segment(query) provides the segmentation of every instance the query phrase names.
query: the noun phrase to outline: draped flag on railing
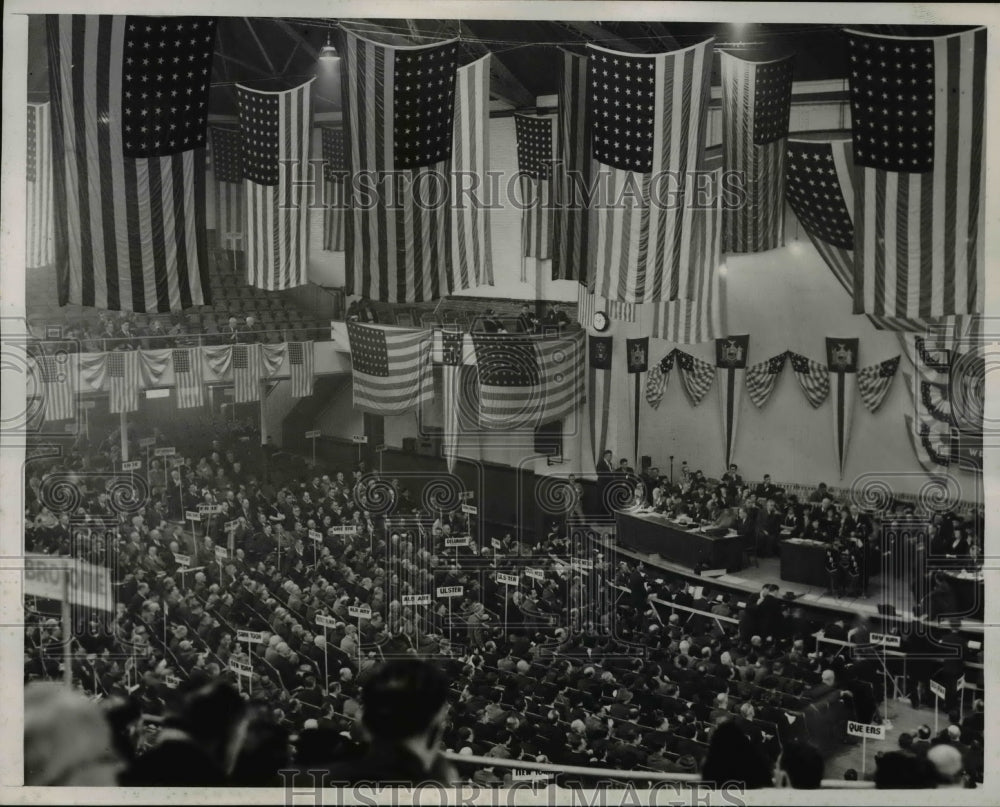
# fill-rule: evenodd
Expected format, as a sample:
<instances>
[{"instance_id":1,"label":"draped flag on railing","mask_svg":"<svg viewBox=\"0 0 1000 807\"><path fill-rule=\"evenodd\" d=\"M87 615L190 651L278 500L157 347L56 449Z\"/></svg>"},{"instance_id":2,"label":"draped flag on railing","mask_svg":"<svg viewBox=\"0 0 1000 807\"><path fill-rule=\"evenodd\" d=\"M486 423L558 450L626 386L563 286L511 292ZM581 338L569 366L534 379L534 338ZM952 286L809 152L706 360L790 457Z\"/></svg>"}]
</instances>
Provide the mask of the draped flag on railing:
<instances>
[{"instance_id":1,"label":"draped flag on railing","mask_svg":"<svg viewBox=\"0 0 1000 807\"><path fill-rule=\"evenodd\" d=\"M864 368L858 371L857 378L857 386L863 403L869 412L874 413L881 407L899 367L900 357L896 357Z\"/></svg>"},{"instance_id":2,"label":"draped flag on railing","mask_svg":"<svg viewBox=\"0 0 1000 807\"><path fill-rule=\"evenodd\" d=\"M314 78L290 90L265 92L237 84L247 215L247 264L249 285L266 290L280 290L304 285L307 281L309 241L309 140L311 129L311 85Z\"/></svg>"},{"instance_id":3,"label":"draped flag on railing","mask_svg":"<svg viewBox=\"0 0 1000 807\"><path fill-rule=\"evenodd\" d=\"M107 354L107 375L109 380L110 394L109 412L118 413L134 411L138 409L140 381L139 379L138 352L133 350L120 350Z\"/></svg>"},{"instance_id":4,"label":"draped flag on railing","mask_svg":"<svg viewBox=\"0 0 1000 807\"><path fill-rule=\"evenodd\" d=\"M449 293L451 278L451 176L454 104L458 51L457 40L423 46L392 47L364 39L345 29L340 30L338 50L343 59L342 92L350 169L353 174L366 173L375 179L391 173L394 178L392 199L386 192L365 191L375 204L358 204L349 198L346 249L346 293L384 302L420 302L434 300Z\"/></svg>"},{"instance_id":5,"label":"draped flag on railing","mask_svg":"<svg viewBox=\"0 0 1000 807\"><path fill-rule=\"evenodd\" d=\"M825 401L829 393L830 385L829 373L826 366L789 350L788 354L792 364L792 369L801 388L811 406L816 409Z\"/></svg>"},{"instance_id":6,"label":"draped flag on railing","mask_svg":"<svg viewBox=\"0 0 1000 807\"><path fill-rule=\"evenodd\" d=\"M208 304L208 254L206 234L205 144L211 64L214 52L215 22L214 18L89 15L51 15L47 20L54 167L53 171L60 303L143 312L163 312ZM183 70L161 68L183 63Z\"/></svg>"},{"instance_id":7,"label":"draped flag on railing","mask_svg":"<svg viewBox=\"0 0 1000 807\"><path fill-rule=\"evenodd\" d=\"M711 364L680 350L675 350L675 359L685 391L692 405L697 406L711 387L715 377L715 367Z\"/></svg>"},{"instance_id":8,"label":"draped flag on railing","mask_svg":"<svg viewBox=\"0 0 1000 807\"><path fill-rule=\"evenodd\" d=\"M323 126L320 130L323 167L324 196L323 217L323 250L341 252L345 249L345 195L344 182L347 175L347 168L344 132L341 127Z\"/></svg>"},{"instance_id":9,"label":"draped flag on railing","mask_svg":"<svg viewBox=\"0 0 1000 807\"><path fill-rule=\"evenodd\" d=\"M782 372L785 365L788 353L784 352L765 361L747 368L745 381L747 392L753 404L758 408L762 408L766 403L774 389L778 378Z\"/></svg>"},{"instance_id":10,"label":"draped flag on railing","mask_svg":"<svg viewBox=\"0 0 1000 807\"><path fill-rule=\"evenodd\" d=\"M645 394L647 402L652 408L657 409L665 393L669 378L669 374L673 370L675 351L672 351L651 367L647 376L646 390Z\"/></svg>"},{"instance_id":11,"label":"draped flag on railing","mask_svg":"<svg viewBox=\"0 0 1000 807\"><path fill-rule=\"evenodd\" d=\"M554 240L552 260L552 279L575 280L583 284L593 283L593 274L588 272L589 210L583 190L589 188L592 169L590 150L590 123L587 100L587 58L562 49L560 53L558 86L557 145L558 161L554 178L559 204L554 212Z\"/></svg>"},{"instance_id":12,"label":"draped flag on railing","mask_svg":"<svg viewBox=\"0 0 1000 807\"><path fill-rule=\"evenodd\" d=\"M608 435L612 381L611 376L613 365L613 337L590 335L588 341L589 369L588 402L591 438L595 464L600 459L608 442Z\"/></svg>"},{"instance_id":13,"label":"draped flag on railing","mask_svg":"<svg viewBox=\"0 0 1000 807\"><path fill-rule=\"evenodd\" d=\"M739 335L716 339L716 377L719 396L725 457L725 467L728 468L732 462L747 365L749 356L749 335Z\"/></svg>"},{"instance_id":14,"label":"draped flag on railing","mask_svg":"<svg viewBox=\"0 0 1000 807\"><path fill-rule=\"evenodd\" d=\"M458 183L459 201L451 207L453 269L452 274L452 289L462 289L494 285L492 257L490 209L475 198L461 197L462 189L475 182L472 177L485 178L489 169L490 147L489 128L491 54L487 55L457 70L455 83L454 122L452 160L452 175Z\"/></svg>"},{"instance_id":15,"label":"draped flag on railing","mask_svg":"<svg viewBox=\"0 0 1000 807\"><path fill-rule=\"evenodd\" d=\"M721 55L723 148L724 172L741 176L746 196L743 204L724 211L724 252L743 253L759 252L781 247L784 240L784 213L785 145L790 119L793 61L791 56L768 62L746 61L723 51Z\"/></svg>"},{"instance_id":16,"label":"draped flag on railing","mask_svg":"<svg viewBox=\"0 0 1000 807\"><path fill-rule=\"evenodd\" d=\"M212 165L216 196L216 229L219 245L228 250L243 249L246 224L245 193L242 165L242 152L240 129L212 126L211 133Z\"/></svg>"},{"instance_id":17,"label":"draped flag on railing","mask_svg":"<svg viewBox=\"0 0 1000 807\"><path fill-rule=\"evenodd\" d=\"M857 388L858 352L859 340L855 338L840 339L827 337L826 342L827 362L831 393L833 401L833 417L835 448L839 471L842 478L851 433Z\"/></svg>"},{"instance_id":18,"label":"draped flag on railing","mask_svg":"<svg viewBox=\"0 0 1000 807\"><path fill-rule=\"evenodd\" d=\"M348 333L352 359L353 399L355 408L378 415L397 415L417 409L434 398L430 331L394 328L348 322Z\"/></svg>"},{"instance_id":19,"label":"draped flag on railing","mask_svg":"<svg viewBox=\"0 0 1000 807\"><path fill-rule=\"evenodd\" d=\"M314 344L311 340L304 342L288 342L287 347L287 353L290 377L291 395L295 397L305 397L313 395L314 371Z\"/></svg>"},{"instance_id":20,"label":"draped flag on railing","mask_svg":"<svg viewBox=\"0 0 1000 807\"><path fill-rule=\"evenodd\" d=\"M985 186L984 129L987 29L979 28L939 37L897 37L847 30L854 163L857 167L854 203L854 312L908 318L927 318L983 311L984 285L983 191Z\"/></svg>"},{"instance_id":21,"label":"draped flag on railing","mask_svg":"<svg viewBox=\"0 0 1000 807\"><path fill-rule=\"evenodd\" d=\"M442 432L442 450L447 462L449 473L453 471L458 451L458 443L464 422L459 415L463 407L471 409L474 402L464 400L460 380L465 354L470 348L466 343L466 334L460 331L436 329L433 334L432 353L433 363L441 368L442 382L443 425ZM470 363L474 363L474 357L470 357Z\"/></svg>"},{"instance_id":22,"label":"draped flag on railing","mask_svg":"<svg viewBox=\"0 0 1000 807\"><path fill-rule=\"evenodd\" d=\"M201 350L195 349L172 349L172 358L178 408L190 408L204 406L204 374Z\"/></svg>"},{"instance_id":23,"label":"draped flag on railing","mask_svg":"<svg viewBox=\"0 0 1000 807\"><path fill-rule=\"evenodd\" d=\"M51 120L51 102L31 103L27 105L27 199L27 221L26 268L30 269L50 265L54 259L53 214L53 166Z\"/></svg>"},{"instance_id":24,"label":"draped flag on railing","mask_svg":"<svg viewBox=\"0 0 1000 807\"><path fill-rule=\"evenodd\" d=\"M596 291L605 297L628 302L656 302L691 298L695 292L698 267L691 254L697 240L693 235L693 182L690 173L703 169L704 136L710 92L713 39L682 50L656 55L622 53L588 44L588 80L592 122L591 142L595 174L609 194L606 203L592 206L590 259L596 263Z\"/></svg>"},{"instance_id":25,"label":"draped flag on railing","mask_svg":"<svg viewBox=\"0 0 1000 807\"><path fill-rule=\"evenodd\" d=\"M552 189L552 163L555 156L552 130L553 118L514 114L517 145L517 154L522 206L522 255L540 260L551 259L553 238ZM522 261L522 281L526 281L524 265Z\"/></svg>"},{"instance_id":26,"label":"draped flag on railing","mask_svg":"<svg viewBox=\"0 0 1000 807\"><path fill-rule=\"evenodd\" d=\"M72 419L76 414L76 406L79 399L79 383L77 363L77 354L68 353L44 354L39 353L34 357L41 385L40 391L43 395L44 407L44 418L48 421Z\"/></svg>"},{"instance_id":27,"label":"draped flag on railing","mask_svg":"<svg viewBox=\"0 0 1000 807\"><path fill-rule=\"evenodd\" d=\"M261 375L261 344L238 344L232 346L232 368L235 393L234 399L236 403L259 401L261 392L260 387Z\"/></svg>"}]
</instances>

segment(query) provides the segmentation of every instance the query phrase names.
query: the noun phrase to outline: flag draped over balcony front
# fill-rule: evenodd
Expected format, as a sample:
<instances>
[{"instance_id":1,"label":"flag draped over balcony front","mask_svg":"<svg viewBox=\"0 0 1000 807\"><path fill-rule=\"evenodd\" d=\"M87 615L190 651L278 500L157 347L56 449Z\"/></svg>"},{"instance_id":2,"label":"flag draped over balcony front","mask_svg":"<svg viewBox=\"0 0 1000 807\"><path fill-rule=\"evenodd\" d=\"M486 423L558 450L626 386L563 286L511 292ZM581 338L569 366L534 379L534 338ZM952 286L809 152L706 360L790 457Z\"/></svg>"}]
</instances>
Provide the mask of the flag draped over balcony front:
<instances>
[{"instance_id":1,"label":"flag draped over balcony front","mask_svg":"<svg viewBox=\"0 0 1000 807\"><path fill-rule=\"evenodd\" d=\"M711 174L710 199L708 206L695 210L692 236L692 248L688 259L691 273L691 298L681 297L675 300L653 304L652 335L676 344L690 344L708 341L717 337L722 331L723 293L719 273L721 263L722 197L720 192L721 172L717 170Z\"/></svg>"},{"instance_id":2,"label":"flag draped over balcony front","mask_svg":"<svg viewBox=\"0 0 1000 807\"><path fill-rule=\"evenodd\" d=\"M189 408L204 406L204 370L201 349L191 348L189 349L175 349L171 351L175 382L178 408Z\"/></svg>"},{"instance_id":3,"label":"flag draped over balcony front","mask_svg":"<svg viewBox=\"0 0 1000 807\"><path fill-rule=\"evenodd\" d=\"M592 274L588 275L587 253L589 236L589 213L583 189L589 188L592 165L590 150L590 121L587 101L588 75L588 61L586 57L563 50L560 54L559 69L557 131L557 162L554 181L559 203L554 213L554 240L552 260L552 279L574 280L585 284L594 280Z\"/></svg>"},{"instance_id":4,"label":"flag draped over balcony front","mask_svg":"<svg viewBox=\"0 0 1000 807\"><path fill-rule=\"evenodd\" d=\"M555 156L553 143L552 118L515 114L515 125L522 210L522 255L540 260L551 259L553 237L552 192L552 162ZM522 269L522 281L527 280Z\"/></svg>"},{"instance_id":5,"label":"flag draped over balcony front","mask_svg":"<svg viewBox=\"0 0 1000 807\"><path fill-rule=\"evenodd\" d=\"M890 37L847 30L854 162L856 166L854 238L854 300L856 313L915 318L982 312L984 252L983 221L986 28L977 29L940 37Z\"/></svg>"},{"instance_id":6,"label":"flag draped over balcony front","mask_svg":"<svg viewBox=\"0 0 1000 807\"><path fill-rule=\"evenodd\" d=\"M459 415L463 407L469 408L476 403L464 401L462 396L464 391L460 385L460 376L466 352L471 352L471 346L466 345L466 334L456 330L447 330L436 329L433 336L432 357L434 364L440 366L442 375L442 396L443 412L442 451L446 459L449 473L453 471L457 457L460 432L464 424Z\"/></svg>"},{"instance_id":7,"label":"flag draped over balcony front","mask_svg":"<svg viewBox=\"0 0 1000 807\"><path fill-rule=\"evenodd\" d=\"M138 352L133 350L120 350L106 354L106 371L109 382L110 394L109 412L118 413L134 411L138 409L139 391L140 386Z\"/></svg>"},{"instance_id":8,"label":"flag draped over balcony front","mask_svg":"<svg viewBox=\"0 0 1000 807\"><path fill-rule=\"evenodd\" d=\"M588 79L592 121L592 154L594 161L594 179L601 183L605 203L592 205L590 256L595 266L596 291L605 297L626 302L654 302L691 298L696 286L692 264L694 179L688 174L701 169L710 86L713 39L679 51L653 55L624 54L588 44Z\"/></svg>"},{"instance_id":9,"label":"flag draped over balcony front","mask_svg":"<svg viewBox=\"0 0 1000 807\"><path fill-rule=\"evenodd\" d=\"M237 85L247 216L247 255L248 285L267 290L280 290L304 285L307 281L309 234L308 207L310 200L309 163L309 137L311 130L311 85L314 78L301 85L286 91L268 92Z\"/></svg>"},{"instance_id":10,"label":"flag draped over balcony front","mask_svg":"<svg viewBox=\"0 0 1000 807\"><path fill-rule=\"evenodd\" d=\"M652 408L656 409L662 400L669 380L669 376L674 364L675 351L672 351L651 367L647 376L646 390L645 394L647 402Z\"/></svg>"},{"instance_id":11,"label":"flag draped over balcony front","mask_svg":"<svg viewBox=\"0 0 1000 807\"><path fill-rule=\"evenodd\" d=\"M491 55L487 55L457 70L456 81L452 163L452 176L457 185L458 198L451 209L453 269L452 274L452 289L464 289L484 285L490 286L494 284L492 258L490 210L479 200L489 166L490 146L489 130L490 74ZM478 191L470 196L463 195L463 188L476 187Z\"/></svg>"},{"instance_id":12,"label":"flag draped over balcony front","mask_svg":"<svg viewBox=\"0 0 1000 807\"><path fill-rule=\"evenodd\" d=\"M53 219L53 169L51 119L51 102L27 105L27 199L27 216L26 268L30 269L50 265L54 258Z\"/></svg>"},{"instance_id":13,"label":"flag draped over balcony front","mask_svg":"<svg viewBox=\"0 0 1000 807\"><path fill-rule=\"evenodd\" d=\"M348 322L348 334L352 357L353 398L355 408L378 415L397 415L416 409L434 397L431 357L431 335L429 331L392 328Z\"/></svg>"},{"instance_id":14,"label":"flag draped over balcony front","mask_svg":"<svg viewBox=\"0 0 1000 807\"><path fill-rule=\"evenodd\" d=\"M77 354L67 353L48 354L38 353L34 358L38 371L38 377L41 383L40 390L43 396L43 411L45 421L72 419L76 416L76 409L79 398L79 373L77 363Z\"/></svg>"},{"instance_id":15,"label":"flag draped over balcony front","mask_svg":"<svg viewBox=\"0 0 1000 807\"><path fill-rule=\"evenodd\" d=\"M765 361L747 368L745 380L747 391L752 402L757 408L762 408L766 403L772 393L777 381L785 366L788 353L784 352Z\"/></svg>"},{"instance_id":16,"label":"flag draped over balcony front","mask_svg":"<svg viewBox=\"0 0 1000 807\"><path fill-rule=\"evenodd\" d=\"M259 401L261 393L260 382L262 377L261 368L261 344L238 344L232 346L232 370L235 393L234 397L235 403L242 403Z\"/></svg>"},{"instance_id":17,"label":"flag draped over balcony front","mask_svg":"<svg viewBox=\"0 0 1000 807\"><path fill-rule=\"evenodd\" d=\"M764 251L781 247L784 241L784 216L785 146L790 118L793 62L792 56L768 62L747 61L723 52L721 56L723 152L724 172L741 175L746 196L743 203L725 211L724 252L747 253Z\"/></svg>"},{"instance_id":18,"label":"flag draped over balcony front","mask_svg":"<svg viewBox=\"0 0 1000 807\"><path fill-rule=\"evenodd\" d=\"M347 175L347 168L344 133L341 127L324 126L320 128L323 166L324 198L323 217L323 249L329 251L344 251L345 235L345 197L344 181Z\"/></svg>"},{"instance_id":19,"label":"flag draped over balcony front","mask_svg":"<svg viewBox=\"0 0 1000 807\"><path fill-rule=\"evenodd\" d=\"M220 246L229 250L242 250L244 246L244 236L246 224L244 181L242 166L241 137L239 128L211 127L212 166L215 181L216 203L216 229Z\"/></svg>"},{"instance_id":20,"label":"flag draped over balcony front","mask_svg":"<svg viewBox=\"0 0 1000 807\"><path fill-rule=\"evenodd\" d=\"M716 374L722 420L722 431L725 455L725 467L729 467L732 461L743 391L747 370L749 347L749 335L723 337L716 340Z\"/></svg>"},{"instance_id":21,"label":"flag draped over balcony front","mask_svg":"<svg viewBox=\"0 0 1000 807\"><path fill-rule=\"evenodd\" d=\"M478 375L479 424L486 430L532 429L568 417L576 411L584 397L583 374L583 331L576 331L556 336L541 336L517 334L484 334L475 332L471 335Z\"/></svg>"},{"instance_id":22,"label":"flag draped over balcony front","mask_svg":"<svg viewBox=\"0 0 1000 807\"><path fill-rule=\"evenodd\" d=\"M830 391L833 402L833 410L835 449L839 471L842 478L850 437L857 389L858 353L859 339L826 338L828 372L830 380Z\"/></svg>"},{"instance_id":23,"label":"flag draped over balcony front","mask_svg":"<svg viewBox=\"0 0 1000 807\"><path fill-rule=\"evenodd\" d=\"M215 19L203 17L168 17L60 15L47 18L54 168L54 187L60 303L145 312L165 312L209 303L205 197L205 147L208 93L215 35Z\"/></svg>"},{"instance_id":24,"label":"flag draped over balcony front","mask_svg":"<svg viewBox=\"0 0 1000 807\"><path fill-rule=\"evenodd\" d=\"M314 344L311 340L304 342L289 342L287 346L287 353L290 377L291 395L295 397L306 397L312 395L314 382Z\"/></svg>"},{"instance_id":25,"label":"flag draped over balcony front","mask_svg":"<svg viewBox=\"0 0 1000 807\"><path fill-rule=\"evenodd\" d=\"M356 180L365 177L363 194L352 188L346 240L346 292L385 302L416 302L436 299L449 293L451 254L451 166L455 86L458 50L458 41L414 47L383 46L342 29L339 49L344 61L342 86L350 169ZM391 176L391 188L385 188L386 176Z\"/></svg>"}]
</instances>

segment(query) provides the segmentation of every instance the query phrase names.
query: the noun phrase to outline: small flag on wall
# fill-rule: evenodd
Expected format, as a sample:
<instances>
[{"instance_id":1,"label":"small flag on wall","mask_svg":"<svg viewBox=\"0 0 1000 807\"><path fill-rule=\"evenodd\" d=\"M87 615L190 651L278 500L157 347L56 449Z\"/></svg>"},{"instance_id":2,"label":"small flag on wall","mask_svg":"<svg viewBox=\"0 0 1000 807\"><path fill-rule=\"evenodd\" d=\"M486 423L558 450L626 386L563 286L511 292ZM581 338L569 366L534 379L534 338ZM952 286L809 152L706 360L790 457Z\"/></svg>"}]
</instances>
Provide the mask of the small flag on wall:
<instances>
[{"instance_id":1,"label":"small flag on wall","mask_svg":"<svg viewBox=\"0 0 1000 807\"><path fill-rule=\"evenodd\" d=\"M692 405L697 406L711 387L715 376L715 368L711 364L680 350L675 350L675 357L678 369L680 373L684 388Z\"/></svg>"},{"instance_id":2,"label":"small flag on wall","mask_svg":"<svg viewBox=\"0 0 1000 807\"><path fill-rule=\"evenodd\" d=\"M862 401L869 412L875 413L882 405L898 369L901 357L897 356L893 358L859 370L857 376L857 383Z\"/></svg>"},{"instance_id":3,"label":"small flag on wall","mask_svg":"<svg viewBox=\"0 0 1000 807\"><path fill-rule=\"evenodd\" d=\"M829 375L826 366L793 352L789 351L793 371L808 401L813 408L818 408L826 399L829 393Z\"/></svg>"},{"instance_id":4,"label":"small flag on wall","mask_svg":"<svg viewBox=\"0 0 1000 807\"><path fill-rule=\"evenodd\" d=\"M745 381L748 394L754 405L758 408L762 408L766 403L774 389L778 378L782 372L785 365L788 353L784 352L765 361L748 368Z\"/></svg>"}]
</instances>

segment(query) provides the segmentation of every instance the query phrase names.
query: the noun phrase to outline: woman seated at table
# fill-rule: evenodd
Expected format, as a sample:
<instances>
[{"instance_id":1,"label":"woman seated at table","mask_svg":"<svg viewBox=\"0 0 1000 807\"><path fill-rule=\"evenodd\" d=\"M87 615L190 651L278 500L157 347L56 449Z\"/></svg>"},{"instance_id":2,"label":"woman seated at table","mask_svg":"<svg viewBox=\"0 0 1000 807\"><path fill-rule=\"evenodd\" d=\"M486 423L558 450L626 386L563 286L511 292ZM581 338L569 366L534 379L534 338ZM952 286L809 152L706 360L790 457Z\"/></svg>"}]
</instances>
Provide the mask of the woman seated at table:
<instances>
[{"instance_id":1,"label":"woman seated at table","mask_svg":"<svg viewBox=\"0 0 1000 807\"><path fill-rule=\"evenodd\" d=\"M795 505L791 503L786 509L785 514L781 523L781 531L784 537L799 537L802 533L804 525L803 519L799 514Z\"/></svg>"},{"instance_id":2,"label":"woman seated at table","mask_svg":"<svg viewBox=\"0 0 1000 807\"><path fill-rule=\"evenodd\" d=\"M659 512L663 510L667 502L667 497L662 487L658 486L652 488L650 504L653 509Z\"/></svg>"},{"instance_id":3,"label":"woman seated at table","mask_svg":"<svg viewBox=\"0 0 1000 807\"><path fill-rule=\"evenodd\" d=\"M646 507L648 503L645 486L642 481L636 483L632 499L630 505L634 508L639 508Z\"/></svg>"},{"instance_id":4,"label":"woman seated at table","mask_svg":"<svg viewBox=\"0 0 1000 807\"><path fill-rule=\"evenodd\" d=\"M954 558L963 557L969 554L970 543L966 528L963 526L956 526L950 540L947 541L944 547L944 551L945 557Z\"/></svg>"}]
</instances>

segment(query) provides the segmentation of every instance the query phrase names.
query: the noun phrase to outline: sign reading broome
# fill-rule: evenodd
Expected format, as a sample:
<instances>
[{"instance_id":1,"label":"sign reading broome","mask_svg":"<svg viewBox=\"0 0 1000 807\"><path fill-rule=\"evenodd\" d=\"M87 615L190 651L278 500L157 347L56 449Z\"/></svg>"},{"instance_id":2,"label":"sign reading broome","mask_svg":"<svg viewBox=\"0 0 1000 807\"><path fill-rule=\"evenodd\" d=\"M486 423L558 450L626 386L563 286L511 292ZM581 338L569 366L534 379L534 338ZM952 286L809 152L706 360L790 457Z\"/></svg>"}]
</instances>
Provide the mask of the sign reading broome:
<instances>
[{"instance_id":1,"label":"sign reading broome","mask_svg":"<svg viewBox=\"0 0 1000 807\"><path fill-rule=\"evenodd\" d=\"M29 554L25 556L24 592L29 595L62 601L65 593L64 578L68 574L68 600L72 605L114 612L110 570L73 558Z\"/></svg>"}]
</instances>

